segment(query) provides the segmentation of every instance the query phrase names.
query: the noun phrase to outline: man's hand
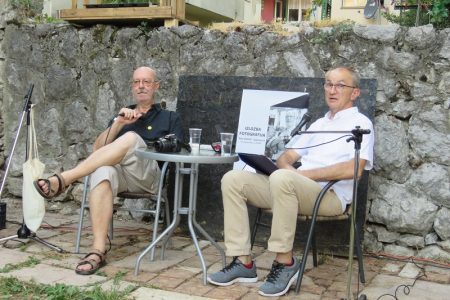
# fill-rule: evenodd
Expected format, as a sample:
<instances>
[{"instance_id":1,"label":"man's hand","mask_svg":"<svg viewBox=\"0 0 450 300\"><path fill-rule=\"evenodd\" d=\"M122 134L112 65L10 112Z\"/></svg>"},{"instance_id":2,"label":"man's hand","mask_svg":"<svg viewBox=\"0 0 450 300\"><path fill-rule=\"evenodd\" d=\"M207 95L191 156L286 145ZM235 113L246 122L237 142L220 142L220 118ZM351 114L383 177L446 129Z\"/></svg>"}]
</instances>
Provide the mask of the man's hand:
<instances>
[{"instance_id":1,"label":"man's hand","mask_svg":"<svg viewBox=\"0 0 450 300\"><path fill-rule=\"evenodd\" d=\"M284 152L277 160L277 166L280 168L294 170L300 174L313 180L318 181L342 180L347 179L352 179L354 171L354 158L347 161L334 164L325 167L305 170L301 170L295 169L292 165L300 159L300 155L294 150L290 149ZM360 159L358 174L358 178L361 177L364 170L365 165L367 161L363 159Z\"/></svg>"},{"instance_id":2,"label":"man's hand","mask_svg":"<svg viewBox=\"0 0 450 300\"><path fill-rule=\"evenodd\" d=\"M282 153L277 160L276 165L281 169L285 169L296 170L293 166L293 164L299 160L300 156L295 150L289 149Z\"/></svg>"},{"instance_id":3,"label":"man's hand","mask_svg":"<svg viewBox=\"0 0 450 300\"><path fill-rule=\"evenodd\" d=\"M126 108L122 108L119 112L116 122L118 122L122 124L130 124L136 122L136 120L140 118L143 114L132 109Z\"/></svg>"},{"instance_id":4,"label":"man's hand","mask_svg":"<svg viewBox=\"0 0 450 300\"><path fill-rule=\"evenodd\" d=\"M318 181L343 180L352 179L354 172L354 159L349 159L351 160L330 165L325 167L306 170L297 170L298 173L313 180ZM357 173L359 179L361 177L367 160L360 159L359 164L358 175Z\"/></svg>"}]
</instances>

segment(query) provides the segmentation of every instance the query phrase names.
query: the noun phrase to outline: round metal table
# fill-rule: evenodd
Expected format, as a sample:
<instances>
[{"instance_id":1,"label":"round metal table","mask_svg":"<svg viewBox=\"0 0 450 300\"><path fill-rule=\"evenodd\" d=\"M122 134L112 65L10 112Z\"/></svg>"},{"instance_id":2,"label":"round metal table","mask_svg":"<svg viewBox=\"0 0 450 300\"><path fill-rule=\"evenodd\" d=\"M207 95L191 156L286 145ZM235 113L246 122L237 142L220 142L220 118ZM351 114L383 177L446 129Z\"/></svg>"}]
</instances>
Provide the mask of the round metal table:
<instances>
[{"instance_id":1,"label":"round metal table","mask_svg":"<svg viewBox=\"0 0 450 300\"><path fill-rule=\"evenodd\" d=\"M157 152L151 148L144 150L136 150L136 156L153 160L164 161L165 167L171 162L176 165L175 174L174 203L173 220L169 226L141 253L137 260L135 268L135 275L138 275L140 262L145 255L150 251L165 237L166 238L163 244L161 253L163 258L166 243L179 224L180 220L180 215L188 215L188 224L189 230L202 266L203 274L203 281L206 286L207 280L207 274L206 265L199 245L194 227L219 250L222 256L223 267L226 263L224 250L214 240L196 221L196 209L198 182L198 172L200 164L231 164L239 160L237 153L230 156L223 156L213 151L209 145L201 145L199 153L189 152L184 149L178 153L165 153ZM182 207L182 199L183 179L184 175L190 175L189 194L189 202L188 207ZM188 168L184 164L189 164Z\"/></svg>"}]
</instances>

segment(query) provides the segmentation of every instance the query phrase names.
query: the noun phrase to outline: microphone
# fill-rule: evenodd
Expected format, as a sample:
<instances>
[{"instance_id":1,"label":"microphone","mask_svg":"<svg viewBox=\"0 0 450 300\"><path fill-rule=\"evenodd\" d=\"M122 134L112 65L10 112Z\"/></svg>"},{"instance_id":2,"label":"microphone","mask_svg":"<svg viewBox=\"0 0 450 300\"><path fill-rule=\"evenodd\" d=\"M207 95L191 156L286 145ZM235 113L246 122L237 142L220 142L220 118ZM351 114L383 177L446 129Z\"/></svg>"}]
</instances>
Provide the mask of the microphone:
<instances>
[{"instance_id":1,"label":"microphone","mask_svg":"<svg viewBox=\"0 0 450 300\"><path fill-rule=\"evenodd\" d=\"M307 123L311 120L311 116L307 111L303 116L299 124L291 131L290 136L292 137L298 134L298 131Z\"/></svg>"},{"instance_id":2,"label":"microphone","mask_svg":"<svg viewBox=\"0 0 450 300\"><path fill-rule=\"evenodd\" d=\"M358 134L362 134L362 135L366 134L370 134L371 130L369 129L361 129L359 126L355 126L357 127L351 131L353 135Z\"/></svg>"},{"instance_id":3,"label":"microphone","mask_svg":"<svg viewBox=\"0 0 450 300\"><path fill-rule=\"evenodd\" d=\"M118 116L125 117L125 114L124 113L120 113L116 116L120 117ZM137 120L142 120L144 115L143 115Z\"/></svg>"}]
</instances>

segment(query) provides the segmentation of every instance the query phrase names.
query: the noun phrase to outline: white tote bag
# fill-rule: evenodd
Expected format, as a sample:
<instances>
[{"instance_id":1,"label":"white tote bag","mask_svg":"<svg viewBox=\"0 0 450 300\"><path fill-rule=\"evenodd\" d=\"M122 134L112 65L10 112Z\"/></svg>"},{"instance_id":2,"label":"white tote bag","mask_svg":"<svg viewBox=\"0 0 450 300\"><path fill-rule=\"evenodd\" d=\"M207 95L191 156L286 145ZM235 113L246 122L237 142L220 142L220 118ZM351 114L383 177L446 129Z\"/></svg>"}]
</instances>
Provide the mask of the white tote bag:
<instances>
[{"instance_id":1,"label":"white tote bag","mask_svg":"<svg viewBox=\"0 0 450 300\"><path fill-rule=\"evenodd\" d=\"M44 199L34 187L33 182L34 181L42 177L45 167L45 165L39 160L34 122L33 104L30 109L30 126L28 126L28 142L27 140L28 147L27 151L28 155L27 161L23 165L23 189L22 193L23 201L23 215L26 226L34 233L40 226L45 213L45 206Z\"/></svg>"}]
</instances>

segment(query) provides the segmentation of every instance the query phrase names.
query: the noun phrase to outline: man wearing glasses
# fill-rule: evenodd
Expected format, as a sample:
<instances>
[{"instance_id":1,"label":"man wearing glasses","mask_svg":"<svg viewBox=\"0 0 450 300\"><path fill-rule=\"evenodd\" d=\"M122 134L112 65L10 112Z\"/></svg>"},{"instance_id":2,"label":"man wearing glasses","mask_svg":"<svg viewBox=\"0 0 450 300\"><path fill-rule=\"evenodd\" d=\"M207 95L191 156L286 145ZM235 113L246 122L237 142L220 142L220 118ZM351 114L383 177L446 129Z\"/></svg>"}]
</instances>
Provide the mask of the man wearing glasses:
<instances>
[{"instance_id":1,"label":"man wearing glasses","mask_svg":"<svg viewBox=\"0 0 450 300\"><path fill-rule=\"evenodd\" d=\"M331 216L342 214L352 199L352 193L354 166L354 146L343 138L331 143L327 143L339 137L335 134L306 134L300 136L291 149L285 150L277 160L278 169L269 176L245 171L233 170L224 175L221 182L224 210L224 232L227 255L234 257L232 262L223 269L209 276L207 281L216 285L225 286L238 282L257 282L256 265L251 256L250 234L247 204L263 208L272 209L273 213L270 239L268 241L268 250L277 254L265 282L260 286L259 293L264 296L280 296L285 294L297 279L301 262L293 254L293 245L298 214L311 215L316 197L327 182L333 180L340 180L325 195L319 209L319 215ZM358 74L350 68L340 67L329 71L325 75L325 98L329 111L308 128L312 131L350 131L357 126L371 130L371 134L364 136L361 147L359 177L364 170L372 169L374 136L372 123L367 117L358 112L358 108L353 106L360 93ZM302 165L296 170L292 165L301 159ZM324 143L321 147L306 148Z\"/></svg>"},{"instance_id":2,"label":"man wearing glasses","mask_svg":"<svg viewBox=\"0 0 450 300\"><path fill-rule=\"evenodd\" d=\"M88 275L95 273L105 262L107 232L110 220L112 216L113 200L118 193L123 191L156 193L160 176L160 170L156 161L137 158L134 154L135 149L146 149L147 143L169 134L175 134L180 141L183 137L183 130L179 116L174 112L162 109L160 105L154 102L155 92L159 89L160 85L154 70L148 67L139 67L134 71L131 86L135 104L125 108L121 108L118 115L110 121L108 128L97 137L93 146L93 153L82 162L74 168L52 176L47 179L38 179L35 183L35 187L42 196L48 199L55 197L62 193L69 184L91 173L89 206L94 239L92 249L78 264L75 270L77 274Z\"/></svg>"}]
</instances>

